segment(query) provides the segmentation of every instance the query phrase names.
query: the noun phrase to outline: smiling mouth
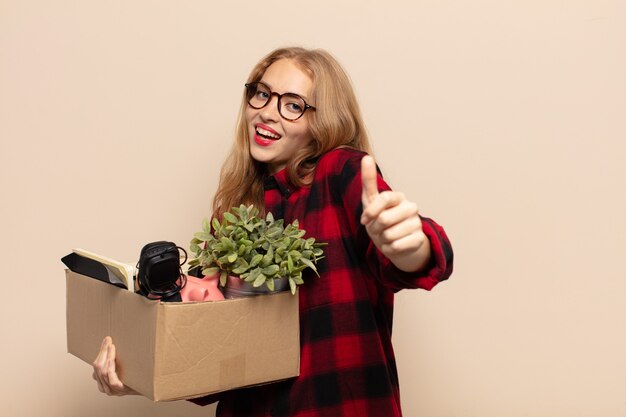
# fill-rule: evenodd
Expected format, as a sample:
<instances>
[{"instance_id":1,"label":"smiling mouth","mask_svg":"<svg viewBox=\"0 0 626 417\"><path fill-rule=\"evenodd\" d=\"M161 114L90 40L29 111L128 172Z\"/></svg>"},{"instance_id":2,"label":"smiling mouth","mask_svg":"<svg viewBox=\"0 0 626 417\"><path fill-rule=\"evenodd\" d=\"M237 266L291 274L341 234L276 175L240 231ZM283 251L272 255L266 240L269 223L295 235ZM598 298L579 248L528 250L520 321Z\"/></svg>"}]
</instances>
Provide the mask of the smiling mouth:
<instances>
[{"instance_id":1,"label":"smiling mouth","mask_svg":"<svg viewBox=\"0 0 626 417\"><path fill-rule=\"evenodd\" d=\"M278 140L282 137L280 135L276 134L261 128L257 126L255 129L256 134L262 138L264 139L271 140Z\"/></svg>"}]
</instances>

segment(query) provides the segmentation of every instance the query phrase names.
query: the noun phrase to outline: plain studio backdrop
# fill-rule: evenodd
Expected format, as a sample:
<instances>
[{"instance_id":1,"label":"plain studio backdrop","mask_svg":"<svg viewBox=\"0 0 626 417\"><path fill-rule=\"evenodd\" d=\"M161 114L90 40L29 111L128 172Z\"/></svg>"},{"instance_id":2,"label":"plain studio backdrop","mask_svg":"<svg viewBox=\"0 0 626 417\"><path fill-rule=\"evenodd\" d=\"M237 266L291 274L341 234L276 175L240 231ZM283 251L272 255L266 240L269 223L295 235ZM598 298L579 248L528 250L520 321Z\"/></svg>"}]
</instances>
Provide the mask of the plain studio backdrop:
<instances>
[{"instance_id":1,"label":"plain studio backdrop","mask_svg":"<svg viewBox=\"0 0 626 417\"><path fill-rule=\"evenodd\" d=\"M124 261L135 262L144 243L167 239L186 246L208 212L220 167L231 144L243 83L252 66L273 48L288 45L326 48L338 58L353 79L379 164L389 182L418 203L423 214L435 218L447 229L456 253L453 278L431 291L402 291L397 298L394 333L404 413L408 417L626 417L626 67L626 4L622 1L491 0L341 1L282 2L130 1L68 1L0 0L0 101L1 273L4 297L0 305L2 374L0 392L3 416L210 416L215 411L185 402L155 404L142 397L110 398L98 393L89 365L66 353L64 268L59 259L77 246Z\"/></svg>"}]
</instances>

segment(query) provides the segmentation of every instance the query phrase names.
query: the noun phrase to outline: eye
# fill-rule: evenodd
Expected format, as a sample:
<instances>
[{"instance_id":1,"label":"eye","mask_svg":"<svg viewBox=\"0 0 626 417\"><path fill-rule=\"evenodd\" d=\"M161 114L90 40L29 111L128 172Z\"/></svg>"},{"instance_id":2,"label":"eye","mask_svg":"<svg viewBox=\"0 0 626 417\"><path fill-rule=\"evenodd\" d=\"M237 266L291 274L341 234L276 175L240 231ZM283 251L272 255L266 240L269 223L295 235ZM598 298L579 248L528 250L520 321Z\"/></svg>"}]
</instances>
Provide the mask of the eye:
<instances>
[{"instance_id":1,"label":"eye","mask_svg":"<svg viewBox=\"0 0 626 417\"><path fill-rule=\"evenodd\" d=\"M268 103L271 98L272 94L268 87L261 83L253 83L248 85L247 86L248 90L247 91L248 98L247 99L248 103L253 107L258 109L264 107Z\"/></svg>"},{"instance_id":2,"label":"eye","mask_svg":"<svg viewBox=\"0 0 626 417\"><path fill-rule=\"evenodd\" d=\"M304 112L305 106L304 100L300 97L296 95L287 94L283 96L282 101L283 101L282 105L289 113L298 115Z\"/></svg>"},{"instance_id":3,"label":"eye","mask_svg":"<svg viewBox=\"0 0 626 417\"><path fill-rule=\"evenodd\" d=\"M296 113L301 113L303 109L303 106L300 104L296 102L289 102L285 104L288 111Z\"/></svg>"},{"instance_id":4,"label":"eye","mask_svg":"<svg viewBox=\"0 0 626 417\"><path fill-rule=\"evenodd\" d=\"M270 95L267 91L259 90L258 89L255 95L258 99L265 101L269 99Z\"/></svg>"}]
</instances>

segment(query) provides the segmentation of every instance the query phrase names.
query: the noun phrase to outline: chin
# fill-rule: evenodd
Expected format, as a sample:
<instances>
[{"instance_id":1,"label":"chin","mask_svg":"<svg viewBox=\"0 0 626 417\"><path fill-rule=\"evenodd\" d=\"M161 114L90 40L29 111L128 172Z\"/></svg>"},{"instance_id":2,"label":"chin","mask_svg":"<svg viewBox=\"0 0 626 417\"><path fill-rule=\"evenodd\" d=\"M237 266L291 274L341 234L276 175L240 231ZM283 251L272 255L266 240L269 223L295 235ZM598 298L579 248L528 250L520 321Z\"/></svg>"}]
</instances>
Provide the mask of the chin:
<instances>
[{"instance_id":1,"label":"chin","mask_svg":"<svg viewBox=\"0 0 626 417\"><path fill-rule=\"evenodd\" d=\"M263 163L269 163L271 160L271 156L266 154L263 150L264 149L259 149L255 144L251 144L250 149L250 155L255 161Z\"/></svg>"}]
</instances>

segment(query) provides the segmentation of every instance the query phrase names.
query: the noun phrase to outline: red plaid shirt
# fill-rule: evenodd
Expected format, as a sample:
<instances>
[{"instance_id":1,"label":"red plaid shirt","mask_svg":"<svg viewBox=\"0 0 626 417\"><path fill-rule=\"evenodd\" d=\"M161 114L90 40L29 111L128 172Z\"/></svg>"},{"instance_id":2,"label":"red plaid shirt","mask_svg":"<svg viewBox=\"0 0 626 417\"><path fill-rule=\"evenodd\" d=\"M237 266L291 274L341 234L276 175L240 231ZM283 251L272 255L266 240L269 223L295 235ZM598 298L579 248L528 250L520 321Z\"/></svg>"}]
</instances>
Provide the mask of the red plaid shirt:
<instances>
[{"instance_id":1,"label":"red plaid shirt","mask_svg":"<svg viewBox=\"0 0 626 417\"><path fill-rule=\"evenodd\" d=\"M312 186L297 188L290 183L284 170L269 178L265 187L265 209L288 222L298 219L300 226L319 242L327 242L325 257L318 262L319 279L310 270L299 292L301 344L300 376L286 381L228 392L194 400L198 405L218 400L217 417L250 417L273 416L306 417L401 417L401 410L397 370L391 340L394 293L403 288L421 288L429 290L439 282L448 278L452 271L453 254L449 241L442 228L430 219L422 218L423 229L430 241L432 249L432 262L424 272L408 273L399 270L374 246L359 220L362 212L360 162L364 153L348 149L337 149L326 154L318 161ZM380 191L390 189L379 174L378 184Z\"/></svg>"}]
</instances>

